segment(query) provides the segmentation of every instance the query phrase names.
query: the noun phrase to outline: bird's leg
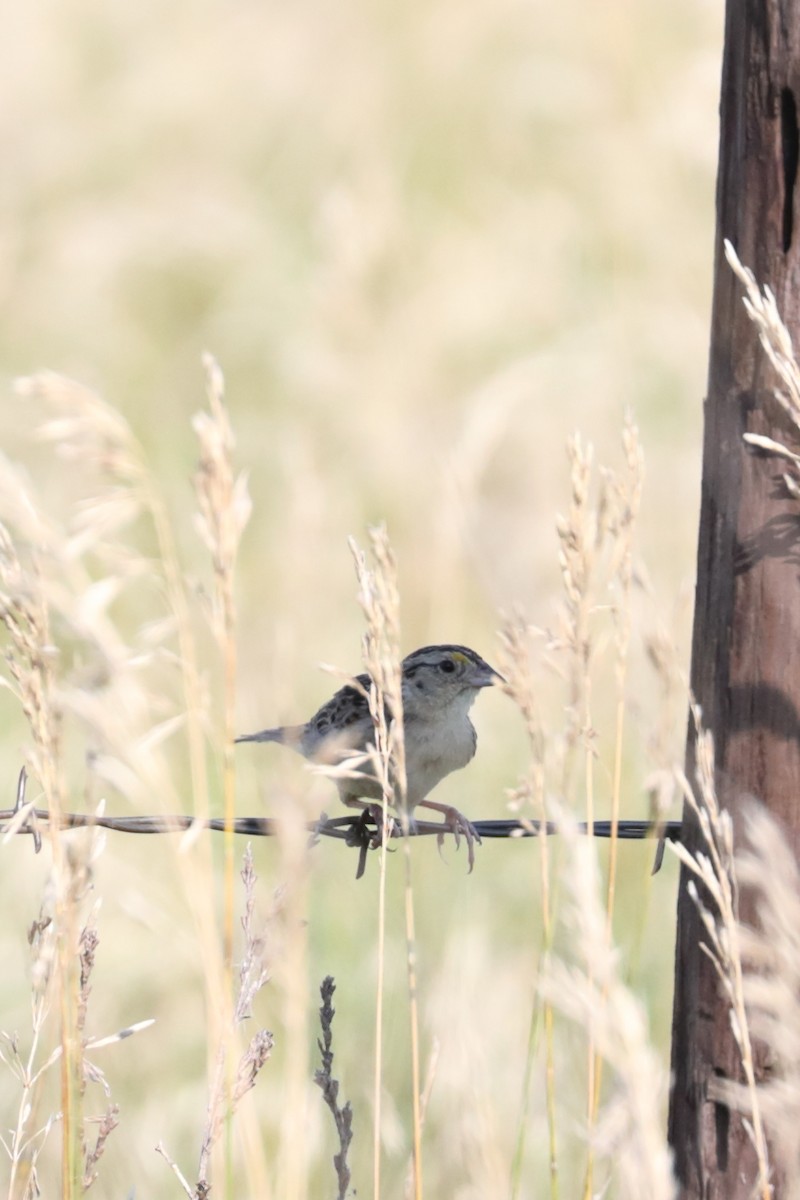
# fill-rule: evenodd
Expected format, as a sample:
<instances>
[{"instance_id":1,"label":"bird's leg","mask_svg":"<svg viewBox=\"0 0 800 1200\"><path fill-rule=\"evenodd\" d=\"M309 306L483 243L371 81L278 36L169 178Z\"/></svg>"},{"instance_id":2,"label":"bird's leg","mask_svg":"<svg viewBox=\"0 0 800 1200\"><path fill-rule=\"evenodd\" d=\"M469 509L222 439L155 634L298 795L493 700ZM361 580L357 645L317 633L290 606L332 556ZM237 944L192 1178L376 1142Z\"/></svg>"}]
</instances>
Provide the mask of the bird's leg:
<instances>
[{"instance_id":1,"label":"bird's leg","mask_svg":"<svg viewBox=\"0 0 800 1200\"><path fill-rule=\"evenodd\" d=\"M384 808L381 802L375 801L366 801L357 797L348 795L342 797L342 801L347 806L360 809L362 813L361 824L369 818L374 822L376 830L370 844L371 849L377 849L383 842L384 828ZM392 837L396 818L388 815L386 833L388 837Z\"/></svg>"},{"instance_id":2,"label":"bird's leg","mask_svg":"<svg viewBox=\"0 0 800 1200\"><path fill-rule=\"evenodd\" d=\"M473 870L475 858L474 849L475 843L481 844L481 838L475 827L459 810L452 806L425 799L418 802L418 807L424 807L432 809L442 814L444 818L444 828L453 833L457 849L460 845L460 841L462 834L467 844L469 873ZM438 835L440 848L443 841L443 833Z\"/></svg>"},{"instance_id":3,"label":"bird's leg","mask_svg":"<svg viewBox=\"0 0 800 1200\"><path fill-rule=\"evenodd\" d=\"M359 856L356 874L356 879L360 879L364 874L366 866L366 858L368 850L375 848L375 839L382 831L382 822L378 827L379 834L373 834L368 828L368 822L374 818L369 805L355 798L349 797L343 797L344 802L350 807L359 808L361 812L359 817L353 823L346 837L346 845L351 846L357 846L359 850Z\"/></svg>"}]
</instances>

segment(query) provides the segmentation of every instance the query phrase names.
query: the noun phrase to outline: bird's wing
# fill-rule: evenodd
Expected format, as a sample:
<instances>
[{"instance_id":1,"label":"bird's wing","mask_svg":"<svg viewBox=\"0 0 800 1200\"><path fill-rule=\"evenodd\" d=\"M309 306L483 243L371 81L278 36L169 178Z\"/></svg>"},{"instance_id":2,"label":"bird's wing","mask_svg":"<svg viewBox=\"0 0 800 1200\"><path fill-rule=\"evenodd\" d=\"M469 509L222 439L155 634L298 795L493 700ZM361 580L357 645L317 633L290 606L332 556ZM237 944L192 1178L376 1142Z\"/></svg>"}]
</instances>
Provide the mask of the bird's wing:
<instances>
[{"instance_id":1,"label":"bird's wing","mask_svg":"<svg viewBox=\"0 0 800 1200\"><path fill-rule=\"evenodd\" d=\"M237 742L253 741L262 742L276 742L291 747L308 759L319 762L337 763L354 751L363 751L369 743L374 741L374 728L369 708L368 695L371 684L370 676L365 673L355 677L353 681L340 688L311 718L306 725L273 728L237 738ZM387 723L392 719L388 704L386 710Z\"/></svg>"},{"instance_id":2,"label":"bird's wing","mask_svg":"<svg viewBox=\"0 0 800 1200\"><path fill-rule=\"evenodd\" d=\"M304 742L304 751L309 758L321 757L328 758L326 743L331 747L335 741L344 749L348 747L352 749L365 745L372 725L367 697L370 682L369 675L360 675L354 680L354 684L347 684L341 688L314 714L305 727Z\"/></svg>"}]
</instances>

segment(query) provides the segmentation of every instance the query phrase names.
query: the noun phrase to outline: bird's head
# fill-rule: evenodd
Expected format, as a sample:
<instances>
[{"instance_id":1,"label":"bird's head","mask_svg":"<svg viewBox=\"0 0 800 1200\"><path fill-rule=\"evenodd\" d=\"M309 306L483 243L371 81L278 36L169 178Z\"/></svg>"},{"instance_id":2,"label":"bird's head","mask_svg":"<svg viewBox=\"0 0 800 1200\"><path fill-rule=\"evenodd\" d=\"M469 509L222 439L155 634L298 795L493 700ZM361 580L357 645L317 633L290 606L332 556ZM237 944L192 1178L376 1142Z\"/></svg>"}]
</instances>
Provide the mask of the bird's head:
<instances>
[{"instance_id":1,"label":"bird's head","mask_svg":"<svg viewBox=\"0 0 800 1200\"><path fill-rule=\"evenodd\" d=\"M502 676L474 651L462 645L437 645L424 647L409 654L402 663L402 682L404 709L406 713L424 711L433 712L439 707L447 707L457 699L463 700L468 708L480 689L503 681Z\"/></svg>"}]
</instances>

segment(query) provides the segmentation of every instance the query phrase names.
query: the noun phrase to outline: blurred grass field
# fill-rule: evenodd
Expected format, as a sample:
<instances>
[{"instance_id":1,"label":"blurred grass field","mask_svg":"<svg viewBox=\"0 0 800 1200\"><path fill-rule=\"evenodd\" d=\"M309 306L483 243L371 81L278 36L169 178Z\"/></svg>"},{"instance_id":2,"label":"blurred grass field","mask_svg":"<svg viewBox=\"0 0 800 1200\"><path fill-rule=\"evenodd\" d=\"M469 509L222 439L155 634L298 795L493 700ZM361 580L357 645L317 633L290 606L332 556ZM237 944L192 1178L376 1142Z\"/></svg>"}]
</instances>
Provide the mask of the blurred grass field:
<instances>
[{"instance_id":1,"label":"blurred grass field","mask_svg":"<svg viewBox=\"0 0 800 1200\"><path fill-rule=\"evenodd\" d=\"M34 438L37 404L12 392L12 378L48 367L93 387L131 423L167 505L190 592L209 592L212 577L194 527L192 414L204 405L203 350L218 358L254 508L237 567L239 730L305 718L332 689L318 662L358 670L363 625L346 538L385 520L399 563L404 650L435 641L468 643L495 664L500 614L520 606L533 625L555 629L560 591L556 515L569 507L568 435L579 428L600 461L619 469L624 411L633 409L648 469L635 552L649 588L635 588L621 815L647 815L646 776L680 758L686 714L649 666L644 644L659 628L687 671L709 313L722 11L719 2L586 5L444 0L428 3L172 4L19 6L7 15L0 76L0 126L7 167L2 188L0 368L7 399L0 414L3 455L23 465L44 508L69 527L69 505L94 492L93 464L60 463ZM539 857L535 842L485 844L470 876L463 855L418 841L414 853L423 1065L440 1044L423 1141L426 1194L463 1199L508 1196L541 936ZM353 1186L370 1195L377 855L357 882L354 855L336 842L305 852L294 843L255 846L263 907L270 909L272 981L258 999L256 1019L276 1034L276 1049L248 1100L265 1164L236 1194L318 1196L333 1194L331 1120L315 1088L317 986L328 972L336 978L335 1072L354 1107ZM209 1048L201 929L173 838L136 839L111 833L96 866L100 943L89 1017L95 1036L151 1016L156 1026L111 1050L103 1066L121 1110L93 1194L175 1196L177 1184L152 1147L161 1139L191 1177L205 1111ZM625 975L647 1009L654 1043L668 1062L676 865L649 881L652 846L622 845L616 927ZM401 1196L410 1151L408 1037L400 855L388 861L383 1195ZM437 792L475 818L508 816L508 795L528 761L523 724L507 697L492 692L477 703L478 758ZM0 850L7 917L1 930L0 1025L24 1035L29 998L26 931L37 912L50 864L20 838ZM244 747L238 756L238 812L339 812L333 789L276 747ZM557 1024L562 1196L579 1196L584 1172L585 1060L579 1033ZM608 815L614 717L612 656L601 616L593 706L598 816ZM110 811L193 808L181 735L160 747L174 795L106 790ZM547 1193L547 1141L541 1072L534 1070L521 1196ZM124 640L165 611L160 586L134 573L109 611ZM9 802L30 738L12 697L0 691L0 754ZM154 711L130 711L137 732L180 709L178 686L163 663L147 680ZM221 667L198 619L202 684L210 698L211 744L219 750ZM70 806L86 804L82 749L93 742L77 721L69 726ZM554 672L542 673L540 699L549 730L564 728L564 690ZM11 1075L0 1076L0 1125L9 1126L17 1092ZM125 532L141 557L157 554L153 533L142 523ZM75 645L67 673L74 686L92 669ZM220 757L208 753L212 805L219 806ZM44 1195L56 1195L52 1163L42 1160Z\"/></svg>"}]
</instances>

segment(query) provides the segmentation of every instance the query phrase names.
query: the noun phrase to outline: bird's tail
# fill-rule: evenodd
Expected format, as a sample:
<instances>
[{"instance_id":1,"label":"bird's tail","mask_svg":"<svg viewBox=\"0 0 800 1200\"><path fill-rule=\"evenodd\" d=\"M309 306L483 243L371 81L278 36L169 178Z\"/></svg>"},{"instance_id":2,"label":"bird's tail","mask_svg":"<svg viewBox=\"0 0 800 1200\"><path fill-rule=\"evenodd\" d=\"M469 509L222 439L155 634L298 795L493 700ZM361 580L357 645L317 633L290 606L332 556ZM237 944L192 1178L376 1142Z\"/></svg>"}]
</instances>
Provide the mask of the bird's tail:
<instances>
[{"instance_id":1,"label":"bird's tail","mask_svg":"<svg viewBox=\"0 0 800 1200\"><path fill-rule=\"evenodd\" d=\"M236 743L251 742L275 742L299 751L305 726L299 725L267 729L254 733L240 736L235 739Z\"/></svg>"}]
</instances>

